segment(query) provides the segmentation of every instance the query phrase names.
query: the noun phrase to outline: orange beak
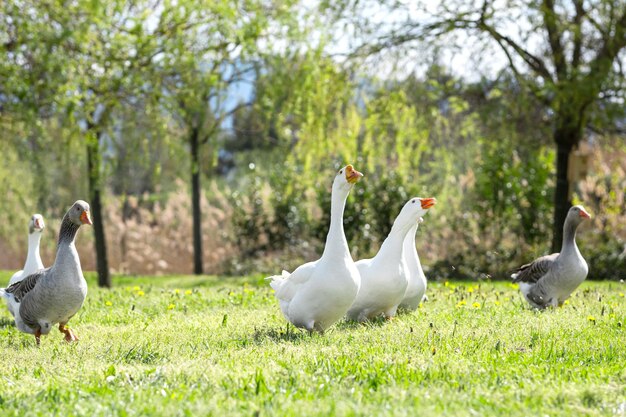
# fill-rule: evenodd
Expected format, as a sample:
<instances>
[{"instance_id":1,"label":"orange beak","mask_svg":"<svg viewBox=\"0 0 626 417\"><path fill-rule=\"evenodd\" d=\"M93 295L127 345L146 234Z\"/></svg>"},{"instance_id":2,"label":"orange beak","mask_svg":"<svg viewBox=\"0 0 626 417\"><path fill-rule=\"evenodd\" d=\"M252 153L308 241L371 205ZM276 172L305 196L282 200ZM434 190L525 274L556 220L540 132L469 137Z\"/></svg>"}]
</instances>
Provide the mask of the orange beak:
<instances>
[{"instance_id":1,"label":"orange beak","mask_svg":"<svg viewBox=\"0 0 626 417\"><path fill-rule=\"evenodd\" d=\"M84 224L93 225L92 221L90 217L90 213L89 210L84 210L80 217L82 223Z\"/></svg>"},{"instance_id":2,"label":"orange beak","mask_svg":"<svg viewBox=\"0 0 626 417\"><path fill-rule=\"evenodd\" d=\"M357 182L363 175L362 173L356 170L351 166L353 165L347 165L345 174L346 176L346 180L351 184L353 184Z\"/></svg>"},{"instance_id":3,"label":"orange beak","mask_svg":"<svg viewBox=\"0 0 626 417\"><path fill-rule=\"evenodd\" d=\"M422 198L421 201L421 208L424 209L428 209L432 207L436 204L436 199L434 198Z\"/></svg>"},{"instance_id":4,"label":"orange beak","mask_svg":"<svg viewBox=\"0 0 626 417\"><path fill-rule=\"evenodd\" d=\"M583 209L581 209L579 215L583 218L591 219L591 215Z\"/></svg>"}]
</instances>

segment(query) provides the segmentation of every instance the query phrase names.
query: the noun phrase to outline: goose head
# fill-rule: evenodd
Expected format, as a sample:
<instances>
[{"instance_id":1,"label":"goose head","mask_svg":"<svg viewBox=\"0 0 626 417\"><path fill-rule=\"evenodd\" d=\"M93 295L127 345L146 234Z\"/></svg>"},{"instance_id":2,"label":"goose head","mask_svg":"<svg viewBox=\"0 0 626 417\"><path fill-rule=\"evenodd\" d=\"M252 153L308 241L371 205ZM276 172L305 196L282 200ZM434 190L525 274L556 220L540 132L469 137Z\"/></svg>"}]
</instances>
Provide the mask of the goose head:
<instances>
[{"instance_id":1,"label":"goose head","mask_svg":"<svg viewBox=\"0 0 626 417\"><path fill-rule=\"evenodd\" d=\"M348 193L356 182L358 182L363 175L362 173L354 169L352 165L349 164L342 168L338 171L333 182L333 190L341 191L345 193Z\"/></svg>"},{"instance_id":2,"label":"goose head","mask_svg":"<svg viewBox=\"0 0 626 417\"><path fill-rule=\"evenodd\" d=\"M570 223L577 226L584 221L591 219L591 215L586 211L582 205L575 205L570 208L566 217L566 223Z\"/></svg>"},{"instance_id":3,"label":"goose head","mask_svg":"<svg viewBox=\"0 0 626 417\"><path fill-rule=\"evenodd\" d=\"M406 202L401 210L394 223L401 227L403 229L409 228L417 223L421 223L423 220L422 216L426 214L430 208L436 204L436 198L423 198L415 197Z\"/></svg>"},{"instance_id":4,"label":"goose head","mask_svg":"<svg viewBox=\"0 0 626 417\"><path fill-rule=\"evenodd\" d=\"M32 234L36 232L41 233L45 227L45 225L43 217L41 214L34 214L31 218L30 222L29 223L29 234Z\"/></svg>"},{"instance_id":5,"label":"goose head","mask_svg":"<svg viewBox=\"0 0 626 417\"><path fill-rule=\"evenodd\" d=\"M90 207L88 203L82 200L77 200L73 205L68 212L68 216L71 222L78 226L84 224L93 225L91 218L90 213Z\"/></svg>"}]
</instances>

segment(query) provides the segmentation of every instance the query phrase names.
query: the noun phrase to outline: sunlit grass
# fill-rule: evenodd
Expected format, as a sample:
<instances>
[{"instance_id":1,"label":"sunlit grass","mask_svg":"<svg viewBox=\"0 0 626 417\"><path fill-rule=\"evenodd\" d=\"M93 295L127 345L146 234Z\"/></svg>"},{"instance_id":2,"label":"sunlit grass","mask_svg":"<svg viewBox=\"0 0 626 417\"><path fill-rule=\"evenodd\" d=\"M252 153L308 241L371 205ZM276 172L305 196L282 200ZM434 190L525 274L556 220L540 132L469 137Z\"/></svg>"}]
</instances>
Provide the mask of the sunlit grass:
<instances>
[{"instance_id":1,"label":"sunlit grass","mask_svg":"<svg viewBox=\"0 0 626 417\"><path fill-rule=\"evenodd\" d=\"M193 277L164 277L116 278L114 290L99 290L92 281L85 306L69 324L82 340L67 345L57 331L44 338L39 349L31 336L18 333L4 308L0 313L0 350L3 364L0 374L0 416L62 415L113 416L167 415L347 415L440 416L488 415L521 416L624 415L626 404L625 284L615 283L585 283L565 307L541 313L527 309L515 286L507 283L430 283L427 300L416 312L363 325L342 322L323 335L309 335L287 326L269 287L261 276L239 278ZM0 280L9 280L6 272Z\"/></svg>"}]
</instances>

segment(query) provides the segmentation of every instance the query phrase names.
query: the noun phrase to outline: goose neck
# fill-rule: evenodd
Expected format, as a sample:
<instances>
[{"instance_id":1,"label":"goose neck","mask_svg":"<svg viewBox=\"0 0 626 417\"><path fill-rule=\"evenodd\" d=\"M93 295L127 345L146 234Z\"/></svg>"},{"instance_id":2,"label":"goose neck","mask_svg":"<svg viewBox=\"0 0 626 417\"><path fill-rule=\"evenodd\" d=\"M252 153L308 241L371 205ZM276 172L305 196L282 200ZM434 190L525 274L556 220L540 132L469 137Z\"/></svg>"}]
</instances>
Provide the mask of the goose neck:
<instances>
[{"instance_id":1,"label":"goose neck","mask_svg":"<svg viewBox=\"0 0 626 417\"><path fill-rule=\"evenodd\" d=\"M63 218L60 229L58 241L58 247L57 249L64 245L68 245L73 244L78 230L80 226L72 222L67 214Z\"/></svg>"},{"instance_id":2,"label":"goose neck","mask_svg":"<svg viewBox=\"0 0 626 417\"><path fill-rule=\"evenodd\" d=\"M396 259L401 259L402 255L403 247L405 238L409 229L408 227L404 227L394 224L389 234L381 246L378 254L386 259L392 260L395 262Z\"/></svg>"},{"instance_id":3,"label":"goose neck","mask_svg":"<svg viewBox=\"0 0 626 417\"><path fill-rule=\"evenodd\" d=\"M323 256L326 255L337 254L342 256L349 253L347 242L345 236L343 224L343 215L348 192L334 191L331 198L331 214L329 231L327 235L326 243Z\"/></svg>"},{"instance_id":4,"label":"goose neck","mask_svg":"<svg viewBox=\"0 0 626 417\"><path fill-rule=\"evenodd\" d=\"M418 227L417 223L411 227L407 233L405 239L405 244L404 246L406 250L411 250L416 251L415 238Z\"/></svg>"},{"instance_id":5,"label":"goose neck","mask_svg":"<svg viewBox=\"0 0 626 417\"><path fill-rule=\"evenodd\" d=\"M40 248L41 232L30 233L28 239L28 250L27 257L25 262L24 271L34 271L39 269L43 267L40 255Z\"/></svg>"},{"instance_id":6,"label":"goose neck","mask_svg":"<svg viewBox=\"0 0 626 417\"><path fill-rule=\"evenodd\" d=\"M571 249L577 250L576 240L575 242L577 227L579 226L575 222L566 220L563 230L563 239L562 244L561 253L570 251Z\"/></svg>"}]
</instances>

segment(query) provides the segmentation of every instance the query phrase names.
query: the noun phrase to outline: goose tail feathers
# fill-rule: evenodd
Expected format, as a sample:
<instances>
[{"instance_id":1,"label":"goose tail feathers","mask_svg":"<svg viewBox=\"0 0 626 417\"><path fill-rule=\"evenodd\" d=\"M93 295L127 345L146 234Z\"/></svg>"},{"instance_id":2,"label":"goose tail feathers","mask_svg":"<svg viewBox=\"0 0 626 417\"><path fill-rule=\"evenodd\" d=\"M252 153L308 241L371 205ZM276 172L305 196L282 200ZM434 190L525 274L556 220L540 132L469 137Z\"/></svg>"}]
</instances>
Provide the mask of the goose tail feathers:
<instances>
[{"instance_id":1,"label":"goose tail feathers","mask_svg":"<svg viewBox=\"0 0 626 417\"><path fill-rule=\"evenodd\" d=\"M278 291L286 281L289 277L291 274L288 272L284 270L283 269L281 275L276 275L265 278L268 280L271 280L270 285L275 291Z\"/></svg>"}]
</instances>

